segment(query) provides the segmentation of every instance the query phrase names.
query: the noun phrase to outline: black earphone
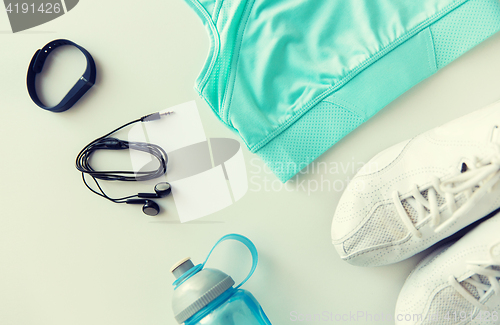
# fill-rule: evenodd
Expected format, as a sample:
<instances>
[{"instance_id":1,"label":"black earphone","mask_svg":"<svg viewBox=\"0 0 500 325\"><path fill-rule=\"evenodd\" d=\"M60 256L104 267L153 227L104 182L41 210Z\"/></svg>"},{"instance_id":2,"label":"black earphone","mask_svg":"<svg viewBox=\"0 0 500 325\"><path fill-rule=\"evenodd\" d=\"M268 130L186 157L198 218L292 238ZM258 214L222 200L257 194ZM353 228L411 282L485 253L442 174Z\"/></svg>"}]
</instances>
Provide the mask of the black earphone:
<instances>
[{"instance_id":1,"label":"black earphone","mask_svg":"<svg viewBox=\"0 0 500 325\"><path fill-rule=\"evenodd\" d=\"M133 195L120 198L111 198L104 192L97 179L111 181L142 181L154 179L166 174L168 159L166 152L159 145L141 142L131 142L111 137L109 136L125 127L138 122L147 122L160 119L162 116L171 114L172 112L166 113L155 113L144 116L141 118L130 122L93 141L80 151L75 162L76 167L82 174L83 181L87 188L94 193L115 203L138 204L142 204L144 213L150 216L156 216L160 211L159 205L151 199L165 197L171 193L171 185L167 182L162 182L155 185L155 193L140 193ZM96 171L90 164L91 157L97 150L135 150L148 153L155 157L159 162L159 166L156 170L148 171ZM87 174L93 179L98 189L98 191L90 187L85 178Z\"/></svg>"},{"instance_id":2,"label":"black earphone","mask_svg":"<svg viewBox=\"0 0 500 325\"><path fill-rule=\"evenodd\" d=\"M145 214L151 216L156 216L160 212L160 208L156 202L149 199L154 198L159 198L167 196L171 193L171 185L167 182L158 183L155 187L155 193L138 193L137 196L140 199L128 199L124 202L127 204L144 204L142 209Z\"/></svg>"}]
</instances>

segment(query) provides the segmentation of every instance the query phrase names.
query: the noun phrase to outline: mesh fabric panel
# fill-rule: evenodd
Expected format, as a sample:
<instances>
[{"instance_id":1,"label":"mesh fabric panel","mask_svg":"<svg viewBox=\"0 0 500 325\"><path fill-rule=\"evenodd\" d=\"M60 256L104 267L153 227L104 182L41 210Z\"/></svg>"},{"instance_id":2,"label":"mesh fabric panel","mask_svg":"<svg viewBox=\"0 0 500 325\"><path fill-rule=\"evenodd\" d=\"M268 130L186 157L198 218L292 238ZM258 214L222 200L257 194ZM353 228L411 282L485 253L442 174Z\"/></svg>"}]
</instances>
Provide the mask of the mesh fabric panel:
<instances>
[{"instance_id":1,"label":"mesh fabric panel","mask_svg":"<svg viewBox=\"0 0 500 325\"><path fill-rule=\"evenodd\" d=\"M348 254L377 245L388 243L402 239L406 236L408 232L396 210L393 204L380 205L376 210L364 226L357 231L353 236L344 242L344 251Z\"/></svg>"},{"instance_id":2,"label":"mesh fabric panel","mask_svg":"<svg viewBox=\"0 0 500 325\"><path fill-rule=\"evenodd\" d=\"M348 254L378 245L389 243L403 239L406 235L408 231L402 222L401 217L392 203L378 207L370 218L363 227L358 230L353 236L344 242L344 251ZM414 200L413 196L401 201L403 207L406 211L413 224L416 224L422 216L418 216L418 213L408 201L409 199ZM457 209L467 200L463 194L459 194L455 197ZM437 202L439 207L446 203L445 198L437 194ZM425 199L428 199L428 190L421 192ZM426 209L427 213L431 212Z\"/></svg>"},{"instance_id":3,"label":"mesh fabric panel","mask_svg":"<svg viewBox=\"0 0 500 325\"><path fill-rule=\"evenodd\" d=\"M436 197L437 203L439 207L446 203L446 199L442 196L436 191ZM422 196L428 201L429 201L429 190L425 190L421 192Z\"/></svg>"},{"instance_id":4,"label":"mesh fabric panel","mask_svg":"<svg viewBox=\"0 0 500 325\"><path fill-rule=\"evenodd\" d=\"M460 311L466 312L467 316L474 311L474 306L471 304L452 287L447 287L442 290L434 297L429 310L422 324L423 325L431 324L435 325L438 324L442 325L461 324L462 322L459 316ZM438 317L438 321L432 318L434 317ZM456 312L457 316L455 320L455 316L454 312Z\"/></svg>"},{"instance_id":5,"label":"mesh fabric panel","mask_svg":"<svg viewBox=\"0 0 500 325\"><path fill-rule=\"evenodd\" d=\"M415 198L412 196L408 198L401 201L403 207L407 213L413 224L417 224L420 220L421 216L419 217L417 212L415 208L407 201L410 200L417 205L420 203L415 202ZM455 206L457 209L463 205L467 200L464 194L461 193L455 196ZM446 199L438 193L436 193L436 199L439 209L446 203ZM428 190L421 191L421 195L428 201L429 200L428 195ZM426 208L424 207L425 210L429 215L430 211ZM428 216L426 215L424 218Z\"/></svg>"},{"instance_id":6,"label":"mesh fabric panel","mask_svg":"<svg viewBox=\"0 0 500 325\"><path fill-rule=\"evenodd\" d=\"M478 290L478 288L471 284L467 282L464 281L460 283L460 284L477 299L479 300L482 294L485 294L486 292L481 290L481 295ZM473 279L489 286L491 286L491 282L490 282L489 278L483 275L473 275L475 276L471 277ZM498 266L493 266L488 269L490 269L498 271L500 271L500 267Z\"/></svg>"},{"instance_id":7,"label":"mesh fabric panel","mask_svg":"<svg viewBox=\"0 0 500 325\"><path fill-rule=\"evenodd\" d=\"M363 123L363 119L357 115L337 105L327 102L321 102L312 109L297 122L292 125L284 132L263 148L257 152L279 179L284 182L296 174L333 145L361 124Z\"/></svg>"},{"instance_id":8,"label":"mesh fabric panel","mask_svg":"<svg viewBox=\"0 0 500 325\"><path fill-rule=\"evenodd\" d=\"M467 282L464 282L460 283L461 286L470 293L471 293L471 295L477 299L480 299L480 296L478 291L476 287ZM482 283L482 278L481 281Z\"/></svg>"},{"instance_id":9,"label":"mesh fabric panel","mask_svg":"<svg viewBox=\"0 0 500 325\"><path fill-rule=\"evenodd\" d=\"M436 61L438 69L443 67L500 29L500 2L497 0L472 0L462 5L458 10L453 11L447 15L445 20L441 20L430 26L434 42L436 55ZM482 19L477 19L478 15Z\"/></svg>"},{"instance_id":10,"label":"mesh fabric panel","mask_svg":"<svg viewBox=\"0 0 500 325\"><path fill-rule=\"evenodd\" d=\"M406 200L401 201L403 207L414 225L415 224L418 222L418 214L416 210L412 207L410 203L408 203L408 199L404 199ZM414 197L410 198L411 199Z\"/></svg>"}]
</instances>

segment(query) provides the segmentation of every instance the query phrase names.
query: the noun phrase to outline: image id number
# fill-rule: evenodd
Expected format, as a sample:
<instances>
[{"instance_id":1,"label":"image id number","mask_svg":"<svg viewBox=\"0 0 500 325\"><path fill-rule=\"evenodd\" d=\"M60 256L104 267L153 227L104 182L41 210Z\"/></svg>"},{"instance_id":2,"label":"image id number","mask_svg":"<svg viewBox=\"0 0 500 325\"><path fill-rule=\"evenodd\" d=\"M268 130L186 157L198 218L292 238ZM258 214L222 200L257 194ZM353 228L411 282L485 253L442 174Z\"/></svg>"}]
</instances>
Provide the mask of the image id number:
<instances>
[{"instance_id":1,"label":"image id number","mask_svg":"<svg viewBox=\"0 0 500 325\"><path fill-rule=\"evenodd\" d=\"M9 3L6 8L6 10L9 14L14 13L41 13L50 14L54 13L57 14L61 12L61 3L42 3L36 7L34 3L29 4L27 3L21 3L23 4L15 3L16 4Z\"/></svg>"}]
</instances>

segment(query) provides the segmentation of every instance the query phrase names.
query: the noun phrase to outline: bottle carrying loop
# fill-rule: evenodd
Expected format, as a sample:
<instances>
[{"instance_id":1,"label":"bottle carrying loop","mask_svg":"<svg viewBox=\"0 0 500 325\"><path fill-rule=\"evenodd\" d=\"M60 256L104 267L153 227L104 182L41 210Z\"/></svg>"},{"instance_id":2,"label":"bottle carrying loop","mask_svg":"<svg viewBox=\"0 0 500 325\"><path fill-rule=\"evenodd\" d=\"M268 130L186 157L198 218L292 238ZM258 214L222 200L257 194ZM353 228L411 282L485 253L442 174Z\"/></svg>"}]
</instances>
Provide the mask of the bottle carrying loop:
<instances>
[{"instance_id":1,"label":"bottle carrying loop","mask_svg":"<svg viewBox=\"0 0 500 325\"><path fill-rule=\"evenodd\" d=\"M251 253L252 259L252 266L250 271L246 278L238 285L234 288L236 289L240 288L253 274L257 266L258 260L258 253L256 248L254 244L247 238L241 235L237 234L229 234L222 237L212 248L206 258L203 264L199 264L193 267L183 275L173 282L175 288L174 290L178 288L182 283L203 269L214 249L222 242L228 240L233 240L238 241L245 245Z\"/></svg>"}]
</instances>

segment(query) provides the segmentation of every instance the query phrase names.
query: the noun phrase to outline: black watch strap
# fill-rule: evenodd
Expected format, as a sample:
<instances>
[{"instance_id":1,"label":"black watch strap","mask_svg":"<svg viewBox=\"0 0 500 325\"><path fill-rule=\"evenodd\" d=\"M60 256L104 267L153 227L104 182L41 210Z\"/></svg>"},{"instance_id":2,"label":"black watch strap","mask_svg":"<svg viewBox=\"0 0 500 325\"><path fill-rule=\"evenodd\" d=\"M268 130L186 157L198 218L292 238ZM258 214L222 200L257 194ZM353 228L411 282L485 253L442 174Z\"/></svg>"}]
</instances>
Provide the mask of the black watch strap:
<instances>
[{"instance_id":1,"label":"black watch strap","mask_svg":"<svg viewBox=\"0 0 500 325\"><path fill-rule=\"evenodd\" d=\"M58 39L50 42L36 52L33 57L30 63L27 74L27 86L28 92L33 102L43 109L54 112L62 112L69 109L94 85L96 77L96 65L91 55L87 50L73 42L65 39ZM71 45L76 47L85 55L87 62L87 67L84 73L60 103L53 107L48 107L43 104L38 97L36 90L35 83L36 75L42 71L45 62L47 58L54 49L66 45Z\"/></svg>"}]
</instances>

